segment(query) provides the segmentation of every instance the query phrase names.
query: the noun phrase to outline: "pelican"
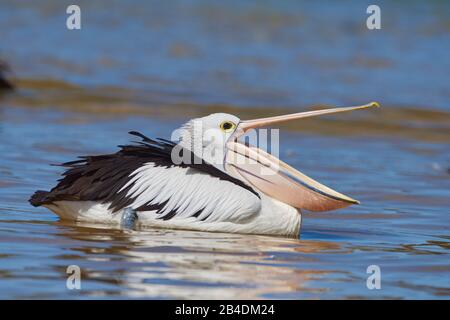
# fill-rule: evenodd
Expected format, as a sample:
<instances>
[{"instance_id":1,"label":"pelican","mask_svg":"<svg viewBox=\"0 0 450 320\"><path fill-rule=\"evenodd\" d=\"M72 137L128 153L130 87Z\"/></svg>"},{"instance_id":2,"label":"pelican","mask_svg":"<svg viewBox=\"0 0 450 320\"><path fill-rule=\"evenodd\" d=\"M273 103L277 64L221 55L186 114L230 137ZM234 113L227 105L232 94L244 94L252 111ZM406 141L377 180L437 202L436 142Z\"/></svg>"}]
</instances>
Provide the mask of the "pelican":
<instances>
[{"instance_id":1,"label":"pelican","mask_svg":"<svg viewBox=\"0 0 450 320\"><path fill-rule=\"evenodd\" d=\"M60 218L88 222L98 222L121 226L125 228L146 227L180 229L202 231L299 237L302 210L325 211L343 208L359 202L319 183L286 164L273 155L249 144L240 142L241 138L251 130L293 120L379 106L375 101L365 105L317 110L245 121L231 114L217 113L189 121L180 128L176 139L151 139L138 132L129 132L142 140L128 145L119 146L120 150L112 154L81 157L77 160L60 164L66 169L58 183L50 192L37 190L28 201L34 206L43 206L57 214Z\"/></svg>"}]
</instances>

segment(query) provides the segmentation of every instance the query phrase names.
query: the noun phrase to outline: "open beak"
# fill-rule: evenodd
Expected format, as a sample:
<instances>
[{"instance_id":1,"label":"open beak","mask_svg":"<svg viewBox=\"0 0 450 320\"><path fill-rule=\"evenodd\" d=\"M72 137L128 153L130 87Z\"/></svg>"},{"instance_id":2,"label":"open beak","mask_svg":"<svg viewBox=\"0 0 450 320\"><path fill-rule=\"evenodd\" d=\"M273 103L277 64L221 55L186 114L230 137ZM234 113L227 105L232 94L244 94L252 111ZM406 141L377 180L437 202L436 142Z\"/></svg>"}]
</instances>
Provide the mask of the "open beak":
<instances>
[{"instance_id":1,"label":"open beak","mask_svg":"<svg viewBox=\"0 0 450 320\"><path fill-rule=\"evenodd\" d=\"M366 105L310 111L280 116L244 121L240 122L233 136L227 144L227 150L225 168L228 173L242 180L271 197L297 208L312 211L327 211L342 208L360 202L327 187L301 173L277 158L256 147L245 145L237 141L239 137L252 129L269 126L277 123L321 115L338 113L374 107L379 107L379 103L373 102Z\"/></svg>"}]
</instances>

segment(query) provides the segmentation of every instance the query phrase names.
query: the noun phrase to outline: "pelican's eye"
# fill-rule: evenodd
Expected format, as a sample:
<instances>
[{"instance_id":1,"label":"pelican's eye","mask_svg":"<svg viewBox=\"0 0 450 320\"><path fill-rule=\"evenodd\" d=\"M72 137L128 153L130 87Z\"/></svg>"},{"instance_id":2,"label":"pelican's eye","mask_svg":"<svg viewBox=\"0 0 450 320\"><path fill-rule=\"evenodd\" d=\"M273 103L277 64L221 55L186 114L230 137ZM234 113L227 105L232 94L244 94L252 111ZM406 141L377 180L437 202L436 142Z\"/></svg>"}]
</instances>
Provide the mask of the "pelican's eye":
<instances>
[{"instance_id":1,"label":"pelican's eye","mask_svg":"<svg viewBox=\"0 0 450 320\"><path fill-rule=\"evenodd\" d=\"M221 130L224 132L230 132L234 130L236 126L236 124L230 121L225 121L220 124L220 125Z\"/></svg>"}]
</instances>

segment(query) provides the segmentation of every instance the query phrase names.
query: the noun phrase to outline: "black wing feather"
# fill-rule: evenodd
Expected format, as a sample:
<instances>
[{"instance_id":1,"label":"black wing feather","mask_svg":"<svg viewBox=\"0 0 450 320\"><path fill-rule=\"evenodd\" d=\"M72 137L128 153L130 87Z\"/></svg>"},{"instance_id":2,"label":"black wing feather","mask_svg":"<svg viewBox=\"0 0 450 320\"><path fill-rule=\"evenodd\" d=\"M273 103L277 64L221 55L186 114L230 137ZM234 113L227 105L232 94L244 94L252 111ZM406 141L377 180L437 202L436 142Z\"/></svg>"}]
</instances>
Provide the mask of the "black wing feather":
<instances>
[{"instance_id":1,"label":"black wing feather","mask_svg":"<svg viewBox=\"0 0 450 320\"><path fill-rule=\"evenodd\" d=\"M57 185L49 192L37 190L28 201L34 206L39 206L63 200L70 201L97 201L103 203L110 203L109 207L114 212L131 205L135 199L125 196L133 185L131 184L119 192L129 181L130 174L146 163L151 162L158 166L170 167L175 165L171 159L172 150L177 144L171 141L163 139L153 140L138 132L133 131L129 133L143 140L132 145L121 145L119 151L113 154L90 156L83 156L76 160L63 163L59 165L68 168L63 174ZM191 167L219 178L236 184L260 197L251 187L221 171L212 165L204 162L191 161L191 164L176 164L182 167ZM138 211L155 210L162 211L164 203L153 205L145 205L137 209ZM175 213L168 212L162 219L170 219ZM181 151L192 153L185 148Z\"/></svg>"}]
</instances>

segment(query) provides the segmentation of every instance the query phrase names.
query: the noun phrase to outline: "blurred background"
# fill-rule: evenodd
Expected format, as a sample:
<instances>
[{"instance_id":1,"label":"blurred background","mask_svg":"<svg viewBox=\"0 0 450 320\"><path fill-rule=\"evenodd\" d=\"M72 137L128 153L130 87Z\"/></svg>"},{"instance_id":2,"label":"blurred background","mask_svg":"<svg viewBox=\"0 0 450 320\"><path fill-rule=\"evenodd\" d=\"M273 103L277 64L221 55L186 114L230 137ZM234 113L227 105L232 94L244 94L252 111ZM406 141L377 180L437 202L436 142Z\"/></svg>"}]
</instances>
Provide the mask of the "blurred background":
<instances>
[{"instance_id":1,"label":"blurred background","mask_svg":"<svg viewBox=\"0 0 450 320\"><path fill-rule=\"evenodd\" d=\"M367 8L373 1L78 1L21 1L3 0L0 4L0 68L3 80L0 87L0 298L103 298L107 297L188 298L449 298L450 292L449 226L450 222L450 58L450 1L375 1L381 8L381 31L366 28ZM164 231L138 231L130 233L58 221L57 217L43 208L32 208L26 200L37 189L51 189L62 170L47 164L65 162L79 155L116 151L116 145L130 141L126 131L138 130L151 137L170 137L171 131L189 119L217 112L228 112L245 119L307 110L318 107L360 104L378 100L383 108L301 121L282 127L280 158L320 182L361 201L361 205L334 212L304 215L301 240ZM70 264L81 265L86 275L83 290L74 292L65 288L65 267ZM366 268L373 263L382 267L382 290L366 289ZM81 30L66 29L66 8L73 3L81 7Z\"/></svg>"}]
</instances>

